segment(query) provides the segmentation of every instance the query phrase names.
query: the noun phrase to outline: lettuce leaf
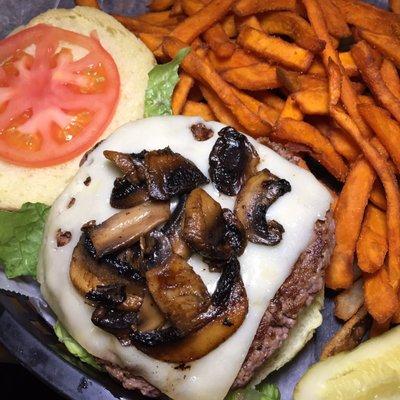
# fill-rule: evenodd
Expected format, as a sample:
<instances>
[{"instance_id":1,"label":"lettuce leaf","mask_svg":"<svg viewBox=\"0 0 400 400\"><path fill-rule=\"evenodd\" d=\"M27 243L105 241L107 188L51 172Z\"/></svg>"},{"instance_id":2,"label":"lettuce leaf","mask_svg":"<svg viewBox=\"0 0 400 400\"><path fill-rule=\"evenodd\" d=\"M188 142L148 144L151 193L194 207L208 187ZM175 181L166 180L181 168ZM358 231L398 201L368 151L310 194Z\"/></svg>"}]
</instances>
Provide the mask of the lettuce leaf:
<instances>
[{"instance_id":1,"label":"lettuce leaf","mask_svg":"<svg viewBox=\"0 0 400 400\"><path fill-rule=\"evenodd\" d=\"M90 365L99 370L103 369L97 364L92 355L91 355L81 346L75 341L61 324L58 320L54 327L54 331L59 341L63 343L71 354L79 358L83 362Z\"/></svg>"},{"instance_id":2,"label":"lettuce leaf","mask_svg":"<svg viewBox=\"0 0 400 400\"><path fill-rule=\"evenodd\" d=\"M48 212L50 208L46 205L41 203L24 203L19 211L0 211L0 263L5 268L5 272L8 278L12 278L20 276L31 276L36 277L36 272L39 252L42 241L45 222Z\"/></svg>"},{"instance_id":3,"label":"lettuce leaf","mask_svg":"<svg viewBox=\"0 0 400 400\"><path fill-rule=\"evenodd\" d=\"M275 384L265 383L258 385L257 389L246 388L237 390L233 392L229 393L225 400L280 400L280 393L278 388Z\"/></svg>"},{"instance_id":4,"label":"lettuce leaf","mask_svg":"<svg viewBox=\"0 0 400 400\"><path fill-rule=\"evenodd\" d=\"M178 53L174 59L168 63L155 66L149 73L149 79L147 88L145 94L144 116L146 117L166 115L172 115L171 100L173 91L179 79L178 70L180 64L184 58L189 52L191 48L183 48Z\"/></svg>"}]
</instances>

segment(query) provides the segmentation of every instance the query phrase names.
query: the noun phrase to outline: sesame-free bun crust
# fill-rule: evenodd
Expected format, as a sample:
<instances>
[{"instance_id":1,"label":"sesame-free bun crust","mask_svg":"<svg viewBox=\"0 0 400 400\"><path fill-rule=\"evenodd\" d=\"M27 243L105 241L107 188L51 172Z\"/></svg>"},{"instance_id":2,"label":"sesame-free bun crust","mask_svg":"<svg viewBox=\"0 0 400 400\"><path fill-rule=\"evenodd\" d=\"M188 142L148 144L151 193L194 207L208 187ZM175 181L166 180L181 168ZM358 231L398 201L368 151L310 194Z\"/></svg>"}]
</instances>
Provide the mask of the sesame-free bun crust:
<instances>
[{"instance_id":1,"label":"sesame-free bun crust","mask_svg":"<svg viewBox=\"0 0 400 400\"><path fill-rule=\"evenodd\" d=\"M121 83L120 90L120 98L114 117L100 139L107 137L116 129L126 123L143 117L144 103L144 96L148 79L148 73L155 64L155 60L151 52L143 43L111 16L95 8L81 7L76 7L72 9L54 9L37 16L28 23L27 27L42 23L73 31L84 35L88 35L95 30L103 47L111 54L118 68ZM0 209L18 209L25 202L40 202L51 205L77 171L82 155L70 161L56 166L41 168L26 168L10 164L0 160ZM81 49L68 46L72 48L74 56L81 57L78 53Z\"/></svg>"}]
</instances>

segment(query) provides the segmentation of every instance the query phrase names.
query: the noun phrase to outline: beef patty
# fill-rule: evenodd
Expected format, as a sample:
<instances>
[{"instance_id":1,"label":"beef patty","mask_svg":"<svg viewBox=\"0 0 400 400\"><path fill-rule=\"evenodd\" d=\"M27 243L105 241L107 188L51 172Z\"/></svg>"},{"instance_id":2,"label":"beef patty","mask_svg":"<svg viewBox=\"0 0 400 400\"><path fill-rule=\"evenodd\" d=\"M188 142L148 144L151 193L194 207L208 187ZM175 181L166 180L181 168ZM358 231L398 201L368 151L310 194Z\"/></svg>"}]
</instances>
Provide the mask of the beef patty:
<instances>
[{"instance_id":1,"label":"beef patty","mask_svg":"<svg viewBox=\"0 0 400 400\"><path fill-rule=\"evenodd\" d=\"M299 257L290 275L281 286L270 303L262 319L244 362L231 388L242 387L249 383L257 369L261 367L269 357L279 349L288 335L291 328L295 325L300 311L311 303L317 294L324 287L324 272L329 260L334 244L334 225L331 213L327 213L325 221L316 221L313 236L308 246ZM160 391L134 372L117 366L103 360L98 360L112 376L121 382L124 387L129 390L138 390L144 395L150 397L158 397L162 395ZM263 139L262 143L266 145L291 162L298 164L301 159L279 144Z\"/></svg>"}]
</instances>

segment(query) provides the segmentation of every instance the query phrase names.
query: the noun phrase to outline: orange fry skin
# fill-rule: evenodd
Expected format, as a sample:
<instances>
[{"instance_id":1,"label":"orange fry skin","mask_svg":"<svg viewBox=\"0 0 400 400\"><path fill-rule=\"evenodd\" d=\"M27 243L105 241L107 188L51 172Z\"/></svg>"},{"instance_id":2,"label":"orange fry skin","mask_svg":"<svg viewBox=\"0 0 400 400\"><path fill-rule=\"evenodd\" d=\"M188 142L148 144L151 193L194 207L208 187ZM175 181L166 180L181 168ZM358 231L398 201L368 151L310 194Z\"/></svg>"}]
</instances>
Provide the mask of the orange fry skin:
<instances>
[{"instance_id":1,"label":"orange fry skin","mask_svg":"<svg viewBox=\"0 0 400 400\"><path fill-rule=\"evenodd\" d=\"M200 35L221 19L228 13L234 2L234 0L213 0L207 4L196 13L186 18L171 31L170 36L189 44Z\"/></svg>"},{"instance_id":2,"label":"orange fry skin","mask_svg":"<svg viewBox=\"0 0 400 400\"><path fill-rule=\"evenodd\" d=\"M332 59L329 59L327 68L328 72L329 84L329 105L331 106L335 105L339 102L341 93L341 84L342 78L341 73L339 68Z\"/></svg>"},{"instance_id":3,"label":"orange fry skin","mask_svg":"<svg viewBox=\"0 0 400 400\"><path fill-rule=\"evenodd\" d=\"M113 15L117 20L129 30L135 33L143 33L158 34L167 35L170 33L170 29L156 25L148 23L149 22L139 20L132 17L125 16L119 15Z\"/></svg>"},{"instance_id":4,"label":"orange fry skin","mask_svg":"<svg viewBox=\"0 0 400 400\"><path fill-rule=\"evenodd\" d=\"M276 67L265 63L261 63L248 66L229 69L221 73L221 76L227 81L239 89L250 90L258 90L279 88L280 84L277 77Z\"/></svg>"},{"instance_id":5,"label":"orange fry skin","mask_svg":"<svg viewBox=\"0 0 400 400\"><path fill-rule=\"evenodd\" d=\"M331 108L331 115L334 119L336 123L349 133L363 151L364 155L373 167L378 175L382 183L385 190L387 202L387 215L388 247L389 251L388 260L388 269L390 281L397 293L400 283L400 232L399 228L400 214L400 195L397 180L385 158L365 139L351 118L338 107L335 106Z\"/></svg>"},{"instance_id":6,"label":"orange fry skin","mask_svg":"<svg viewBox=\"0 0 400 400\"><path fill-rule=\"evenodd\" d=\"M183 107L182 111L182 115L189 116L199 116L205 120L206 121L212 121L216 120L216 118L210 107L205 103L197 102L188 100Z\"/></svg>"},{"instance_id":7,"label":"orange fry skin","mask_svg":"<svg viewBox=\"0 0 400 400\"><path fill-rule=\"evenodd\" d=\"M374 181L376 176L374 171L367 161L361 158L352 165L343 188L339 196L337 204L334 213L334 218L336 226L335 233L336 241L330 263L326 271L326 286L333 289L344 289L348 288L352 285L354 278L353 265L355 249L361 228L364 213L372 187Z\"/></svg>"},{"instance_id":8,"label":"orange fry skin","mask_svg":"<svg viewBox=\"0 0 400 400\"><path fill-rule=\"evenodd\" d=\"M352 162L356 160L360 153L360 149L351 137L347 133L340 129L336 128L332 128L329 135L329 139L336 151L348 161Z\"/></svg>"},{"instance_id":9,"label":"orange fry skin","mask_svg":"<svg viewBox=\"0 0 400 400\"><path fill-rule=\"evenodd\" d=\"M166 10L173 6L174 0L152 0L149 5L150 10L157 12Z\"/></svg>"},{"instance_id":10,"label":"orange fry skin","mask_svg":"<svg viewBox=\"0 0 400 400\"><path fill-rule=\"evenodd\" d=\"M256 53L258 56L285 66L289 68L304 72L308 70L314 58L313 53L298 46L292 43L287 42L280 38L268 35L256 29L246 26L240 31L237 41L239 44L246 49Z\"/></svg>"},{"instance_id":11,"label":"orange fry skin","mask_svg":"<svg viewBox=\"0 0 400 400\"><path fill-rule=\"evenodd\" d=\"M380 70L381 75L384 82L388 88L396 98L400 99L400 80L397 69L393 62L385 58L382 62Z\"/></svg>"},{"instance_id":12,"label":"orange fry skin","mask_svg":"<svg viewBox=\"0 0 400 400\"><path fill-rule=\"evenodd\" d=\"M206 42L219 58L230 58L236 49L236 45L230 41L227 35L220 24L216 24L209 28L203 35L204 39Z\"/></svg>"},{"instance_id":13,"label":"orange fry skin","mask_svg":"<svg viewBox=\"0 0 400 400\"><path fill-rule=\"evenodd\" d=\"M185 104L190 90L193 86L194 80L191 76L183 72L184 73L180 73L180 78L174 90L171 103L172 111L174 115L179 115L181 112Z\"/></svg>"},{"instance_id":14,"label":"orange fry skin","mask_svg":"<svg viewBox=\"0 0 400 400\"><path fill-rule=\"evenodd\" d=\"M385 212L374 206L369 204L366 209L361 231L357 244L357 258L360 269L368 273L373 273L380 269L384 262L387 251L387 229Z\"/></svg>"},{"instance_id":15,"label":"orange fry skin","mask_svg":"<svg viewBox=\"0 0 400 400\"><path fill-rule=\"evenodd\" d=\"M400 0L389 0L390 7L393 12L397 14L400 14Z\"/></svg>"},{"instance_id":16,"label":"orange fry skin","mask_svg":"<svg viewBox=\"0 0 400 400\"><path fill-rule=\"evenodd\" d=\"M303 114L310 115L329 115L329 95L327 89L311 89L294 93L292 96L297 103L299 107Z\"/></svg>"},{"instance_id":17,"label":"orange fry skin","mask_svg":"<svg viewBox=\"0 0 400 400\"><path fill-rule=\"evenodd\" d=\"M351 36L351 32L349 27L346 22L339 8L334 5L330 0L317 0L323 14L327 27L329 33L337 38L342 38Z\"/></svg>"},{"instance_id":18,"label":"orange fry skin","mask_svg":"<svg viewBox=\"0 0 400 400\"><path fill-rule=\"evenodd\" d=\"M270 11L286 10L295 11L296 9L296 0L269 0L267 1L263 0L239 0L235 5L233 9L234 13L239 16L245 16L258 13Z\"/></svg>"},{"instance_id":19,"label":"orange fry skin","mask_svg":"<svg viewBox=\"0 0 400 400\"><path fill-rule=\"evenodd\" d=\"M345 180L348 170L346 165L341 157L334 149L329 140L310 124L301 121L297 121L293 119L283 118L278 122L272 135L272 139L285 143L295 143L304 145L315 159L319 162L334 176L341 181Z\"/></svg>"},{"instance_id":20,"label":"orange fry skin","mask_svg":"<svg viewBox=\"0 0 400 400\"><path fill-rule=\"evenodd\" d=\"M380 181L378 179L374 184L373 188L371 192L370 199L371 203L373 204L380 209L384 211L386 211L387 206L386 201L386 199L384 189Z\"/></svg>"},{"instance_id":21,"label":"orange fry skin","mask_svg":"<svg viewBox=\"0 0 400 400\"><path fill-rule=\"evenodd\" d=\"M368 311L371 315L379 324L383 324L390 320L397 310L399 306L399 302L395 291L391 285L387 268L384 266L376 272L372 274L364 274L364 291L365 305Z\"/></svg>"},{"instance_id":22,"label":"orange fry skin","mask_svg":"<svg viewBox=\"0 0 400 400\"><path fill-rule=\"evenodd\" d=\"M394 121L386 110L374 105L366 104L360 104L358 107L361 114L365 120L372 129L389 154L391 158L394 162L398 170L400 170L400 125L395 120Z\"/></svg>"},{"instance_id":23,"label":"orange fry skin","mask_svg":"<svg viewBox=\"0 0 400 400\"><path fill-rule=\"evenodd\" d=\"M99 4L97 0L75 0L75 3L77 6L81 6L92 7L100 9L100 8Z\"/></svg>"},{"instance_id":24,"label":"orange fry skin","mask_svg":"<svg viewBox=\"0 0 400 400\"><path fill-rule=\"evenodd\" d=\"M224 59L218 58L213 51L209 51L208 57L212 65L216 70L218 72L223 72L227 70L233 69L235 68L246 67L258 64L263 64L263 60L251 54L247 53L241 48L236 48L235 52L233 53L231 57Z\"/></svg>"},{"instance_id":25,"label":"orange fry skin","mask_svg":"<svg viewBox=\"0 0 400 400\"><path fill-rule=\"evenodd\" d=\"M284 119L286 118L291 119L298 121L302 121L304 118L304 116L292 95L291 95L287 97L284 107L281 112L279 119L279 120Z\"/></svg>"},{"instance_id":26,"label":"orange fry skin","mask_svg":"<svg viewBox=\"0 0 400 400\"><path fill-rule=\"evenodd\" d=\"M274 12L266 14L260 18L260 23L264 31L269 34L285 35L291 38L297 45L314 53L319 53L325 48L325 42L319 40L315 33L307 21L294 12L286 11L281 11L279 12Z\"/></svg>"},{"instance_id":27,"label":"orange fry skin","mask_svg":"<svg viewBox=\"0 0 400 400\"><path fill-rule=\"evenodd\" d=\"M354 59L361 73L364 80L375 96L385 107L392 114L396 120L400 122L400 100L395 97L385 84L380 73L379 67L375 61L369 46L364 40L354 45L351 51Z\"/></svg>"}]
</instances>

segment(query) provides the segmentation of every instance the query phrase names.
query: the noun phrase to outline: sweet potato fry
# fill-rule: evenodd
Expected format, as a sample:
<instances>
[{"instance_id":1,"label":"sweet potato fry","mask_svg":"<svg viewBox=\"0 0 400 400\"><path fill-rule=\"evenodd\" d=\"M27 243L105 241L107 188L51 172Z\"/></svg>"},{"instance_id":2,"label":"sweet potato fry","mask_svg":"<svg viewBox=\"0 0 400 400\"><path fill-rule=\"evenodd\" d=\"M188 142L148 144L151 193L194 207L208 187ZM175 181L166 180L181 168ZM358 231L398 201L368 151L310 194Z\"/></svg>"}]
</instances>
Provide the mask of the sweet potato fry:
<instances>
[{"instance_id":1,"label":"sweet potato fry","mask_svg":"<svg viewBox=\"0 0 400 400\"><path fill-rule=\"evenodd\" d=\"M179 80L174 90L171 103L172 111L174 115L179 115L181 112L186 102L189 92L192 87L194 83L194 79L189 75L183 72L181 72L179 76Z\"/></svg>"},{"instance_id":2,"label":"sweet potato fry","mask_svg":"<svg viewBox=\"0 0 400 400\"><path fill-rule=\"evenodd\" d=\"M75 0L75 4L78 6L84 6L89 7L100 8L97 0Z\"/></svg>"},{"instance_id":3,"label":"sweet potato fry","mask_svg":"<svg viewBox=\"0 0 400 400\"><path fill-rule=\"evenodd\" d=\"M242 101L244 105L248 108L254 113L258 115L264 121L273 126L276 122L279 116L279 112L278 112L273 108L259 101L253 97L248 95L245 93L237 89L233 89L236 96Z\"/></svg>"},{"instance_id":4,"label":"sweet potato fry","mask_svg":"<svg viewBox=\"0 0 400 400\"><path fill-rule=\"evenodd\" d=\"M360 0L331 0L340 10L348 24L365 29L373 32L385 34L389 36L398 35L400 23L400 18L395 14L391 13Z\"/></svg>"},{"instance_id":5,"label":"sweet potato fry","mask_svg":"<svg viewBox=\"0 0 400 400\"><path fill-rule=\"evenodd\" d=\"M320 359L322 360L332 356L343 351L348 351L354 349L362 340L370 325L370 322L367 311L365 307L361 307L353 317L345 323L341 329L325 344Z\"/></svg>"},{"instance_id":6,"label":"sweet potato fry","mask_svg":"<svg viewBox=\"0 0 400 400\"><path fill-rule=\"evenodd\" d=\"M229 38L233 38L237 36L237 31L235 23L235 19L233 14L228 14L221 22L221 24L223 29Z\"/></svg>"},{"instance_id":7,"label":"sweet potato fry","mask_svg":"<svg viewBox=\"0 0 400 400\"><path fill-rule=\"evenodd\" d=\"M396 121L392 119L387 111L375 105L363 104L358 105L361 114L365 120L375 133L380 141L386 149L399 171L400 169L400 126Z\"/></svg>"},{"instance_id":8,"label":"sweet potato fry","mask_svg":"<svg viewBox=\"0 0 400 400\"><path fill-rule=\"evenodd\" d=\"M259 90L276 88L280 86L277 78L276 67L265 63L257 64L249 66L229 69L221 74L224 79L239 89L250 90Z\"/></svg>"},{"instance_id":9,"label":"sweet potato fry","mask_svg":"<svg viewBox=\"0 0 400 400\"><path fill-rule=\"evenodd\" d=\"M340 156L334 149L329 140L325 137L315 128L310 124L292 119L285 118L280 120L272 134L272 139L285 143L289 142L301 144L307 148L311 155L326 168L333 176L342 181L344 180L347 174L347 167L346 165Z\"/></svg>"},{"instance_id":10,"label":"sweet potato fry","mask_svg":"<svg viewBox=\"0 0 400 400\"><path fill-rule=\"evenodd\" d=\"M381 75L384 82L393 95L399 99L400 99L400 79L396 68L393 62L385 58L382 62L380 70Z\"/></svg>"},{"instance_id":11,"label":"sweet potato fry","mask_svg":"<svg viewBox=\"0 0 400 400\"><path fill-rule=\"evenodd\" d=\"M347 161L352 162L356 160L360 153L360 149L351 137L345 132L337 128L331 128L329 139L337 152L344 157Z\"/></svg>"},{"instance_id":12,"label":"sweet potato fry","mask_svg":"<svg viewBox=\"0 0 400 400\"><path fill-rule=\"evenodd\" d=\"M236 117L241 125L245 127L246 132L256 137L268 134L271 130L271 126L265 122L261 120L259 116L250 111L238 98L229 84L224 81L206 60L200 57L192 51L186 56L181 65L185 72L209 86L232 112ZM175 57L179 50L186 46L184 43L173 37L166 37L163 46L164 52L171 58Z\"/></svg>"},{"instance_id":13,"label":"sweet potato fry","mask_svg":"<svg viewBox=\"0 0 400 400\"><path fill-rule=\"evenodd\" d=\"M280 113L283 109L285 105L285 101L283 99L276 95L267 91L268 92L263 92L260 94L258 94L258 99L265 104L266 104L272 107Z\"/></svg>"},{"instance_id":14,"label":"sweet potato fry","mask_svg":"<svg viewBox=\"0 0 400 400\"><path fill-rule=\"evenodd\" d=\"M310 115L329 115L329 92L325 89L311 89L309 90L305 90L298 92L292 94L293 99L295 100L303 114Z\"/></svg>"},{"instance_id":15,"label":"sweet potato fry","mask_svg":"<svg viewBox=\"0 0 400 400\"><path fill-rule=\"evenodd\" d=\"M351 287L343 291L335 297L334 301L335 303L335 316L340 319L346 321L350 319L362 306L364 302L363 281L360 277L357 281L355 281Z\"/></svg>"},{"instance_id":16,"label":"sweet potato fry","mask_svg":"<svg viewBox=\"0 0 400 400\"><path fill-rule=\"evenodd\" d=\"M359 102L359 104L370 104L375 105L375 103L373 99L368 95L360 95L358 96Z\"/></svg>"},{"instance_id":17,"label":"sweet potato fry","mask_svg":"<svg viewBox=\"0 0 400 400\"><path fill-rule=\"evenodd\" d=\"M345 69L347 76L352 77L359 75L359 72L357 67L354 61L350 51L348 52L343 52L339 53L339 58L344 69Z\"/></svg>"},{"instance_id":18,"label":"sweet potato fry","mask_svg":"<svg viewBox=\"0 0 400 400\"><path fill-rule=\"evenodd\" d=\"M351 32L349 27L346 22L339 8L334 5L330 0L318 0L318 4L319 4L323 14L327 27L329 33L333 36L337 38L342 38L351 36Z\"/></svg>"},{"instance_id":19,"label":"sweet potato fry","mask_svg":"<svg viewBox=\"0 0 400 400\"><path fill-rule=\"evenodd\" d=\"M234 13L239 16L245 16L258 13L270 11L285 10L296 11L296 0L267 0L269 1L261 0L239 0L235 5L233 9Z\"/></svg>"},{"instance_id":20,"label":"sweet potato fry","mask_svg":"<svg viewBox=\"0 0 400 400\"><path fill-rule=\"evenodd\" d=\"M209 106L207 104L199 102L196 102L188 100L185 104L182 110L182 115L189 116L199 116L205 120L206 121L211 121L216 120L216 117Z\"/></svg>"},{"instance_id":21,"label":"sweet potato fry","mask_svg":"<svg viewBox=\"0 0 400 400\"><path fill-rule=\"evenodd\" d=\"M225 124L233 127L239 131L244 131L244 128L240 124L234 114L230 111L213 91L205 86L200 86L201 91L209 106L211 110L218 120L219 121Z\"/></svg>"},{"instance_id":22,"label":"sweet potato fry","mask_svg":"<svg viewBox=\"0 0 400 400\"><path fill-rule=\"evenodd\" d=\"M373 48L378 50L381 53L387 58L395 63L397 67L400 67L400 39L395 37L391 37L386 35L380 34L366 30L357 30L359 36L370 44Z\"/></svg>"},{"instance_id":23,"label":"sweet potato fry","mask_svg":"<svg viewBox=\"0 0 400 400\"><path fill-rule=\"evenodd\" d=\"M159 11L163 11L168 9L173 5L174 1L175 0L152 0L148 6L150 10L158 12Z\"/></svg>"},{"instance_id":24,"label":"sweet potato fry","mask_svg":"<svg viewBox=\"0 0 400 400\"><path fill-rule=\"evenodd\" d=\"M319 53L325 48L325 42L319 40L315 33L307 21L294 12L286 11L281 11L279 12L274 12L266 14L260 18L260 23L264 31L269 34L285 35L291 38L297 45L314 53Z\"/></svg>"},{"instance_id":25,"label":"sweet potato fry","mask_svg":"<svg viewBox=\"0 0 400 400\"><path fill-rule=\"evenodd\" d=\"M376 176L374 170L365 159L361 158L355 162L352 166L340 195L334 213L334 217L336 225L336 242L331 259L330 264L326 271L326 285L333 289L348 288L352 285L354 278L353 267L354 255L359 234L361 229L364 212Z\"/></svg>"},{"instance_id":26,"label":"sweet potato fry","mask_svg":"<svg viewBox=\"0 0 400 400\"><path fill-rule=\"evenodd\" d=\"M362 150L364 155L378 175L384 187L387 201L387 214L388 244L389 253L388 260L388 270L391 284L396 291L399 289L400 279L400 230L398 229L400 218L400 195L397 180L391 169L389 164L369 142L363 136L355 124L347 114L336 106L331 107L331 115L337 124L347 131L356 142Z\"/></svg>"},{"instance_id":27,"label":"sweet potato fry","mask_svg":"<svg viewBox=\"0 0 400 400\"><path fill-rule=\"evenodd\" d=\"M173 4L171 9L170 10L170 15L172 16L176 16L184 14L184 12L182 6L182 0L175 0Z\"/></svg>"},{"instance_id":28,"label":"sweet potato fry","mask_svg":"<svg viewBox=\"0 0 400 400\"><path fill-rule=\"evenodd\" d=\"M302 48L292 43L289 43L277 37L270 36L258 30L248 27L244 27L240 32L237 41L243 47L258 54L259 56L278 63L293 69L305 72L311 65L313 58L313 54L309 51Z\"/></svg>"},{"instance_id":29,"label":"sweet potato fry","mask_svg":"<svg viewBox=\"0 0 400 400\"><path fill-rule=\"evenodd\" d=\"M204 6L204 5L208 3L206 1L198 0L182 0L182 8L185 14L189 16L191 16L200 11Z\"/></svg>"},{"instance_id":30,"label":"sweet potato fry","mask_svg":"<svg viewBox=\"0 0 400 400\"><path fill-rule=\"evenodd\" d=\"M221 19L228 13L234 2L234 0L213 0L207 4L196 13L188 17L181 22L171 31L170 36L189 44L197 37L204 32Z\"/></svg>"},{"instance_id":31,"label":"sweet potato fry","mask_svg":"<svg viewBox=\"0 0 400 400\"><path fill-rule=\"evenodd\" d=\"M217 57L224 58L230 58L236 49L236 45L230 41L228 37L222 27L219 23L217 23L207 30L203 35L205 41L215 53Z\"/></svg>"},{"instance_id":32,"label":"sweet potato fry","mask_svg":"<svg viewBox=\"0 0 400 400\"><path fill-rule=\"evenodd\" d=\"M374 184L373 188L371 192L370 199L371 203L382 210L385 211L387 206L386 201L385 192L383 187L380 181L378 179Z\"/></svg>"},{"instance_id":33,"label":"sweet potato fry","mask_svg":"<svg viewBox=\"0 0 400 400\"><path fill-rule=\"evenodd\" d=\"M397 14L400 14L400 0L389 0L390 7L393 12Z\"/></svg>"},{"instance_id":34,"label":"sweet potato fry","mask_svg":"<svg viewBox=\"0 0 400 400\"><path fill-rule=\"evenodd\" d=\"M160 52L160 47L162 43L165 36L164 34L157 33L153 33L137 32L136 34L143 42L153 53L156 57L157 58L162 58L164 55L162 51L162 48Z\"/></svg>"},{"instance_id":35,"label":"sweet potato fry","mask_svg":"<svg viewBox=\"0 0 400 400\"><path fill-rule=\"evenodd\" d=\"M386 265L373 274L364 274L364 288L365 306L370 314L378 323L382 324L388 321L395 313L399 305L397 295L390 282L388 271Z\"/></svg>"},{"instance_id":36,"label":"sweet potato fry","mask_svg":"<svg viewBox=\"0 0 400 400\"><path fill-rule=\"evenodd\" d=\"M391 321L389 320L386 322L382 324L379 324L377 321L373 320L372 323L371 328L369 333L369 337L372 338L378 336L379 336L384 333L390 329Z\"/></svg>"},{"instance_id":37,"label":"sweet potato fry","mask_svg":"<svg viewBox=\"0 0 400 400\"><path fill-rule=\"evenodd\" d=\"M385 213L373 205L369 204L366 209L361 231L357 244L357 257L359 268L363 271L369 273L375 272L382 267L387 253L387 234L386 217Z\"/></svg>"},{"instance_id":38,"label":"sweet potato fry","mask_svg":"<svg viewBox=\"0 0 400 400\"><path fill-rule=\"evenodd\" d=\"M119 22L132 32L137 33L143 33L160 34L167 35L171 32L167 27L163 27L151 24L147 22L136 19L132 17L125 16L119 15L113 15Z\"/></svg>"},{"instance_id":39,"label":"sweet potato fry","mask_svg":"<svg viewBox=\"0 0 400 400\"><path fill-rule=\"evenodd\" d=\"M171 11L163 11L159 12L152 12L141 15L135 18L138 20L146 22L155 25L162 26L166 26L175 25L180 22L180 18L176 17L171 17L170 12Z\"/></svg>"},{"instance_id":40,"label":"sweet potato fry","mask_svg":"<svg viewBox=\"0 0 400 400\"><path fill-rule=\"evenodd\" d=\"M236 17L235 20L238 31L240 31L244 26L248 26L258 30L262 31L263 29L258 19L255 15L249 15L251 16L241 17Z\"/></svg>"},{"instance_id":41,"label":"sweet potato fry","mask_svg":"<svg viewBox=\"0 0 400 400\"><path fill-rule=\"evenodd\" d=\"M296 102L291 95L287 97L284 107L281 112L280 115L279 120L284 119L292 119L298 121L302 121L304 117L304 116Z\"/></svg>"},{"instance_id":42,"label":"sweet potato fry","mask_svg":"<svg viewBox=\"0 0 400 400\"><path fill-rule=\"evenodd\" d=\"M390 91L385 84L380 73L379 68L372 55L369 46L364 40L354 45L351 51L354 59L360 71L365 82L373 93L385 107L392 114L396 120L400 122L400 99L397 99Z\"/></svg>"},{"instance_id":43,"label":"sweet potato fry","mask_svg":"<svg viewBox=\"0 0 400 400\"><path fill-rule=\"evenodd\" d=\"M341 91L341 84L342 78L341 73L339 68L332 59L329 59L327 70L328 74L329 100L329 106L336 105L340 99Z\"/></svg>"},{"instance_id":44,"label":"sweet potato fry","mask_svg":"<svg viewBox=\"0 0 400 400\"><path fill-rule=\"evenodd\" d=\"M342 80L341 99L349 114L354 121L364 137L370 137L372 133L362 118L358 111L357 105L358 103L358 98L349 78L344 72L344 68L337 52L333 47L330 38L323 16L322 12L316 0L303 0L303 3L306 8L307 14L311 24L318 37L326 42L326 46L322 54L323 61L326 69L330 58L337 64L340 69L343 76Z\"/></svg>"},{"instance_id":45,"label":"sweet potato fry","mask_svg":"<svg viewBox=\"0 0 400 400\"><path fill-rule=\"evenodd\" d=\"M324 67L321 61L314 59L308 71L308 74L324 77L326 76L326 72Z\"/></svg>"},{"instance_id":46,"label":"sweet potato fry","mask_svg":"<svg viewBox=\"0 0 400 400\"><path fill-rule=\"evenodd\" d=\"M328 87L326 79L316 76L308 74L302 74L294 71L290 71L285 69L281 67L277 67L276 72L279 83L285 88L287 92L292 93L304 90L308 90L327 89Z\"/></svg>"},{"instance_id":47,"label":"sweet potato fry","mask_svg":"<svg viewBox=\"0 0 400 400\"><path fill-rule=\"evenodd\" d=\"M213 51L209 51L209 55L208 56L210 61L212 65L218 72L222 72L230 69L250 66L253 65L262 63L264 61L250 54L246 53L243 49L237 48L231 57L226 59L222 59L217 57Z\"/></svg>"}]
</instances>

